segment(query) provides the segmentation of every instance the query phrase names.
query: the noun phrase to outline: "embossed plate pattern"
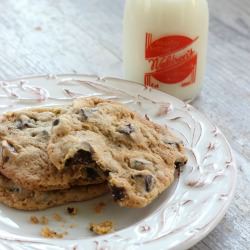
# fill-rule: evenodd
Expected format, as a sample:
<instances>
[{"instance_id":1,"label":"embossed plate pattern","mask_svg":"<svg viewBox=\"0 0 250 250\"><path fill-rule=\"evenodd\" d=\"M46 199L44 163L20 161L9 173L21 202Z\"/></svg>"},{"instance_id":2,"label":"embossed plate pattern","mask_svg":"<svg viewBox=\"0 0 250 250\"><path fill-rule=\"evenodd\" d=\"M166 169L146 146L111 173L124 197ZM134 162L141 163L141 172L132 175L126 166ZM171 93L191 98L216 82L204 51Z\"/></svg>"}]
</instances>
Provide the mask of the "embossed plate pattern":
<instances>
[{"instance_id":1,"label":"embossed plate pattern","mask_svg":"<svg viewBox=\"0 0 250 250\"><path fill-rule=\"evenodd\" d=\"M187 166L183 169L173 185L148 207L143 209L130 209L120 208L114 204L109 196L102 197L96 200L74 204L80 211L76 218L70 218L65 213L66 206L49 209L45 211L32 213L17 211L0 204L0 249L46 249L50 250L75 249L111 250L134 249L187 249L207 235L220 221L229 205L234 193L237 171L233 156L229 145L222 133L194 108L164 93L155 90L147 89L140 85L119 79L80 75L62 75L58 76L48 75L50 76L31 77L10 81L0 82L0 113L12 110L37 106L55 105L68 103L81 96L97 96L122 102L143 115L147 115L150 119L171 129L184 141L189 160ZM45 239L39 236L41 225L31 225L28 220L31 215L42 216L40 215L52 216L54 212L64 214L68 223L78 223L76 227L67 229L69 234L62 240ZM101 237L93 235L88 231L88 223L95 221L100 221L110 219L115 223L115 232ZM98 215L94 213L92 207L101 200L107 203L104 213ZM48 225L57 230L62 230L59 225L52 221Z\"/></svg>"}]
</instances>

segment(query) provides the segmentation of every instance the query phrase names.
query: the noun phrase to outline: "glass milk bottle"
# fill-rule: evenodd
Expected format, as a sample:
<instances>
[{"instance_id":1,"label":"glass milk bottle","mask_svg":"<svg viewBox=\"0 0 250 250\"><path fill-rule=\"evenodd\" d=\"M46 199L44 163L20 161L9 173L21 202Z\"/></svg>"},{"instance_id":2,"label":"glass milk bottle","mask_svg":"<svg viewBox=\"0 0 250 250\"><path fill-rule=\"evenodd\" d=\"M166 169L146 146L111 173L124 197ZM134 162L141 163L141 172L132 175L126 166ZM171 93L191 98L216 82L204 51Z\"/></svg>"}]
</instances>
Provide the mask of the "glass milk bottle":
<instances>
[{"instance_id":1,"label":"glass milk bottle","mask_svg":"<svg viewBox=\"0 0 250 250\"><path fill-rule=\"evenodd\" d=\"M208 6L206 0L127 0L126 3L124 17L123 51L124 73L126 79L138 82L143 84L147 87L155 88L175 96L185 101L193 100L199 93L201 89L205 69L208 34Z\"/></svg>"}]
</instances>

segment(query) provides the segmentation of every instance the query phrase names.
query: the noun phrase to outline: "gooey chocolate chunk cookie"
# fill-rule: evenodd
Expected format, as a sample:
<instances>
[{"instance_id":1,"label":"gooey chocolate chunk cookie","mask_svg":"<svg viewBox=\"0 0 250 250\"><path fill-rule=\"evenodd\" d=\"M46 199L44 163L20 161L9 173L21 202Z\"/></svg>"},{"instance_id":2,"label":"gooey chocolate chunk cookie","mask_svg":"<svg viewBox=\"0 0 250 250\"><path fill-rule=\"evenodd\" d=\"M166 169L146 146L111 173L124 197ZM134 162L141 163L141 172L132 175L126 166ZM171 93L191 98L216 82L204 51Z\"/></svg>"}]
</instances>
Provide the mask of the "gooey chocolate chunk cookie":
<instances>
[{"instance_id":1,"label":"gooey chocolate chunk cookie","mask_svg":"<svg viewBox=\"0 0 250 250\"><path fill-rule=\"evenodd\" d=\"M59 171L50 161L47 152L47 148L51 133L52 127L58 124L60 115L67 112L68 106L60 107L50 107L26 110L8 113L1 117L0 124L0 172L15 183L26 189L31 190L43 191L69 188L76 185L84 185L101 183L105 180L93 172L92 168L88 168L89 164L82 161L71 163L68 160L67 164L72 166L61 171Z\"/></svg>"},{"instance_id":2,"label":"gooey chocolate chunk cookie","mask_svg":"<svg viewBox=\"0 0 250 250\"><path fill-rule=\"evenodd\" d=\"M73 168L77 165L83 166L87 165L91 174L100 176L107 181L114 199L120 206L131 207L144 207L150 203L173 182L174 176L175 168L186 164L187 158L184 153L184 148L182 142L177 138L166 128L158 125L142 117L136 113L131 111L123 105L116 102L93 98L75 100L72 105L65 113L61 114L57 121L53 125L48 146L48 155L51 162L61 171Z\"/></svg>"}]
</instances>

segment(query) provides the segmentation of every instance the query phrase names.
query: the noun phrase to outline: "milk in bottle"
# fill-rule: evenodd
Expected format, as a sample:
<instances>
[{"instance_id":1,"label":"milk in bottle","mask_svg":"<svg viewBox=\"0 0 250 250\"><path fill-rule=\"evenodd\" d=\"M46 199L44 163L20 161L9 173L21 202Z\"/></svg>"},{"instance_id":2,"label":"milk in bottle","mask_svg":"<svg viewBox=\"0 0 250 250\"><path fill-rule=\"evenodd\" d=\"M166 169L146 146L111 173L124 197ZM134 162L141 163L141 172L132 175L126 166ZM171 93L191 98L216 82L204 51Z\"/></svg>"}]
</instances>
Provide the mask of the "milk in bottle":
<instances>
[{"instance_id":1,"label":"milk in bottle","mask_svg":"<svg viewBox=\"0 0 250 250\"><path fill-rule=\"evenodd\" d=\"M123 57L125 78L141 83L148 87L159 89L186 101L191 100L197 96L201 89L205 69L208 33L208 6L206 0L127 0L125 8L124 21Z\"/></svg>"}]
</instances>

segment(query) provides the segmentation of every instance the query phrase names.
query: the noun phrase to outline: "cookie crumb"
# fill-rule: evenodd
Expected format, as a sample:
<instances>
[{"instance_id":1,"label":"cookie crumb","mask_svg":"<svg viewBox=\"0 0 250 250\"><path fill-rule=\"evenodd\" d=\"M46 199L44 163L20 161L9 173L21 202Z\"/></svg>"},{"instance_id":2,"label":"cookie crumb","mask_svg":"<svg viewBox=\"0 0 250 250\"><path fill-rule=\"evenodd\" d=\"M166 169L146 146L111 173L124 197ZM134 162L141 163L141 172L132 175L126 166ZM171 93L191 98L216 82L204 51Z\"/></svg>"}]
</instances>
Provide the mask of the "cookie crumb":
<instances>
[{"instance_id":1,"label":"cookie crumb","mask_svg":"<svg viewBox=\"0 0 250 250\"><path fill-rule=\"evenodd\" d=\"M91 231L99 235L107 234L113 231L113 225L112 221L103 221L105 222L97 223L91 223L89 228L90 230Z\"/></svg>"},{"instance_id":2,"label":"cookie crumb","mask_svg":"<svg viewBox=\"0 0 250 250\"><path fill-rule=\"evenodd\" d=\"M101 202L97 204L94 209L96 211L94 212L98 214L102 213L104 208L105 208L106 204L103 202Z\"/></svg>"},{"instance_id":3,"label":"cookie crumb","mask_svg":"<svg viewBox=\"0 0 250 250\"><path fill-rule=\"evenodd\" d=\"M74 228L78 225L74 224L71 224L70 223L69 228Z\"/></svg>"},{"instance_id":4,"label":"cookie crumb","mask_svg":"<svg viewBox=\"0 0 250 250\"><path fill-rule=\"evenodd\" d=\"M33 224L38 224L47 225L49 222L48 218L44 216L43 216L39 218L35 216L31 216L30 218L30 222Z\"/></svg>"},{"instance_id":5,"label":"cookie crumb","mask_svg":"<svg viewBox=\"0 0 250 250\"><path fill-rule=\"evenodd\" d=\"M61 215L57 214L54 214L53 217L54 220L58 222L59 222L63 221L63 217L62 219Z\"/></svg>"},{"instance_id":6,"label":"cookie crumb","mask_svg":"<svg viewBox=\"0 0 250 250\"><path fill-rule=\"evenodd\" d=\"M31 216L30 218L30 222L33 224L39 224L39 219L35 216Z\"/></svg>"},{"instance_id":7,"label":"cookie crumb","mask_svg":"<svg viewBox=\"0 0 250 250\"><path fill-rule=\"evenodd\" d=\"M45 225L47 225L49 222L48 218L46 216L42 216L40 219L40 224Z\"/></svg>"},{"instance_id":8,"label":"cookie crumb","mask_svg":"<svg viewBox=\"0 0 250 250\"><path fill-rule=\"evenodd\" d=\"M77 208L72 207L68 207L67 210L68 214L73 215L77 215L77 211L78 213Z\"/></svg>"},{"instance_id":9,"label":"cookie crumb","mask_svg":"<svg viewBox=\"0 0 250 250\"><path fill-rule=\"evenodd\" d=\"M59 233L50 229L49 227L46 227L42 228L40 235L46 238L63 238L67 233L68 232L60 233Z\"/></svg>"}]
</instances>

